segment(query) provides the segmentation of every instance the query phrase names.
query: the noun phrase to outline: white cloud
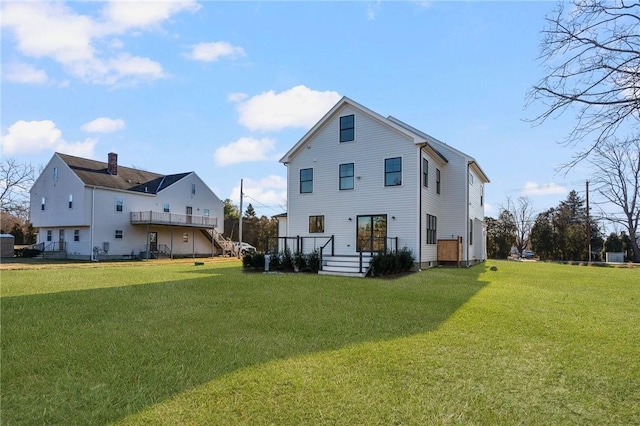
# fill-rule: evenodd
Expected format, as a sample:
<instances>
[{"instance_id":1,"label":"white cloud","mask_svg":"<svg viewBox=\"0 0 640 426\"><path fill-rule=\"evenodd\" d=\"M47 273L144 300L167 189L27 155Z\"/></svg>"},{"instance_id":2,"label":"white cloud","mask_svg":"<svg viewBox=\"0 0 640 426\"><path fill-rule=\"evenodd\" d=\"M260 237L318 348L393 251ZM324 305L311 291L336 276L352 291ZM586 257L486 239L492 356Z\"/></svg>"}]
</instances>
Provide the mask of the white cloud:
<instances>
[{"instance_id":1,"label":"white cloud","mask_svg":"<svg viewBox=\"0 0 640 426\"><path fill-rule=\"evenodd\" d=\"M112 1L107 4L102 11L103 19L112 27L107 30L110 33L117 33L126 31L130 29L154 27L168 19L173 15L183 11L188 11L195 12L201 8L194 0L182 1Z\"/></svg>"},{"instance_id":2,"label":"white cloud","mask_svg":"<svg viewBox=\"0 0 640 426\"><path fill-rule=\"evenodd\" d=\"M326 112L338 102L341 97L337 92L327 90L323 92L312 90L303 85L299 85L283 92L268 91L245 100L237 101L237 110L239 114L239 123L251 130L276 131L289 127L300 127L304 128L313 126Z\"/></svg>"},{"instance_id":3,"label":"white cloud","mask_svg":"<svg viewBox=\"0 0 640 426\"><path fill-rule=\"evenodd\" d=\"M16 83L33 84L44 84L48 82L49 78L47 74L44 70L39 70L29 64L21 63L14 63L6 66L3 75L5 80Z\"/></svg>"},{"instance_id":4,"label":"white cloud","mask_svg":"<svg viewBox=\"0 0 640 426\"><path fill-rule=\"evenodd\" d=\"M270 160L276 157L271 153L275 147L275 141L270 138L266 138L258 139L250 137L243 137L238 140L227 145L219 148L214 153L214 159L216 164L220 166L224 166L237 163Z\"/></svg>"},{"instance_id":5,"label":"white cloud","mask_svg":"<svg viewBox=\"0 0 640 426\"><path fill-rule=\"evenodd\" d=\"M273 215L284 212L286 208L287 185L286 178L278 175L270 175L260 180L256 181L249 179L243 179L243 193L247 196L243 202L243 211L250 202L255 209L260 212L259 215ZM231 191L228 198L239 204L240 185L236 185ZM269 206L270 210L265 210L263 206Z\"/></svg>"},{"instance_id":6,"label":"white cloud","mask_svg":"<svg viewBox=\"0 0 640 426\"><path fill-rule=\"evenodd\" d=\"M230 103L231 102L237 103L243 101L249 97L249 95L244 93L236 92L238 93L232 93L228 94L227 99Z\"/></svg>"},{"instance_id":7,"label":"white cloud","mask_svg":"<svg viewBox=\"0 0 640 426\"><path fill-rule=\"evenodd\" d=\"M28 122L20 120L9 127L8 133L2 137L2 149L3 155L24 154L32 154L39 153L50 150L87 157L92 157L97 140L88 138L80 142L68 142L63 139L62 133L51 120L33 121Z\"/></svg>"},{"instance_id":8,"label":"white cloud","mask_svg":"<svg viewBox=\"0 0 640 426\"><path fill-rule=\"evenodd\" d=\"M119 130L123 129L125 126L125 122L121 119L113 119L106 117L101 117L86 123L82 126L82 130L92 133L110 133Z\"/></svg>"},{"instance_id":9,"label":"white cloud","mask_svg":"<svg viewBox=\"0 0 640 426\"><path fill-rule=\"evenodd\" d=\"M60 2L13 2L2 4L2 26L12 31L19 51L25 56L35 58L49 58L60 64L66 72L87 82L98 84L133 84L142 80L158 79L166 77L161 65L152 59L133 56L125 52L113 57L113 51L124 47L120 39L109 40L108 38L128 31L155 28L175 14L185 10L194 11L200 7L193 1L126 2L116 1L107 4L99 17L79 14L66 3Z\"/></svg>"},{"instance_id":10,"label":"white cloud","mask_svg":"<svg viewBox=\"0 0 640 426\"><path fill-rule=\"evenodd\" d=\"M522 190L522 194L528 196L560 195L565 194L569 191L566 188L561 186L554 183L544 184L540 185L535 182L531 181L527 181L523 189Z\"/></svg>"},{"instance_id":11,"label":"white cloud","mask_svg":"<svg viewBox=\"0 0 640 426\"><path fill-rule=\"evenodd\" d=\"M223 57L227 57L231 59L234 59L245 56L244 48L231 45L230 43L221 41L219 42L201 43L191 46L191 50L186 56L191 59L206 62L213 62Z\"/></svg>"}]
</instances>

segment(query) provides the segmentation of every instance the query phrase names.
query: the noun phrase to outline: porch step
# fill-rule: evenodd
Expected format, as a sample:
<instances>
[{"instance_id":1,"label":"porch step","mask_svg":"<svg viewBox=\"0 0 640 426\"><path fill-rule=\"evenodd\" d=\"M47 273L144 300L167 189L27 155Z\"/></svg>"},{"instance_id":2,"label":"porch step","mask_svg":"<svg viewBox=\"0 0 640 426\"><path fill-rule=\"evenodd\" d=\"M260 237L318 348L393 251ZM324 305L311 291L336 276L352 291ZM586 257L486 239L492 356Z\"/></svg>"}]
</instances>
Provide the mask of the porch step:
<instances>
[{"instance_id":1,"label":"porch step","mask_svg":"<svg viewBox=\"0 0 640 426\"><path fill-rule=\"evenodd\" d=\"M317 273L320 275L332 275L341 276L364 277L366 276L369 270L371 261L371 256L367 254L362 256L362 273L360 269L360 255L354 255L323 256L322 263L322 270Z\"/></svg>"}]
</instances>

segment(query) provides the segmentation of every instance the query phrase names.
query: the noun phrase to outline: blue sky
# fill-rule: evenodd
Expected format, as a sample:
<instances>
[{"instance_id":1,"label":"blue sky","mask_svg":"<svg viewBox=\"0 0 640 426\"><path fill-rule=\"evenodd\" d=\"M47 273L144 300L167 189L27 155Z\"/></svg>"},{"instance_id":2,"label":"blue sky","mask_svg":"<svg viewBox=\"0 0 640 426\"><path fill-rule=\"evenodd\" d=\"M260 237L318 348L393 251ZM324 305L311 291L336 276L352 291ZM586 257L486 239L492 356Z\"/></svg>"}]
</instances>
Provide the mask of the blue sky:
<instances>
[{"instance_id":1,"label":"blue sky","mask_svg":"<svg viewBox=\"0 0 640 426\"><path fill-rule=\"evenodd\" d=\"M583 196L587 173L580 166L566 174L557 172L557 165L570 161L573 150L559 144L573 127L570 114L533 127L527 120L540 111L541 105L525 108L527 91L545 75L538 53L545 16L554 8L554 2L361 2L217 2L2 2L1 101L2 155L39 166L47 163L55 151L106 161L109 151L119 154L119 164L167 174L194 171L223 199L230 198L238 205L240 180L244 178L245 206L252 202L258 213L269 216L286 211L286 168L277 160L344 95L384 116L392 115L476 158L491 180L486 190L487 215L495 216L508 197L529 196L537 213L557 205L574 188Z\"/></svg>"}]
</instances>

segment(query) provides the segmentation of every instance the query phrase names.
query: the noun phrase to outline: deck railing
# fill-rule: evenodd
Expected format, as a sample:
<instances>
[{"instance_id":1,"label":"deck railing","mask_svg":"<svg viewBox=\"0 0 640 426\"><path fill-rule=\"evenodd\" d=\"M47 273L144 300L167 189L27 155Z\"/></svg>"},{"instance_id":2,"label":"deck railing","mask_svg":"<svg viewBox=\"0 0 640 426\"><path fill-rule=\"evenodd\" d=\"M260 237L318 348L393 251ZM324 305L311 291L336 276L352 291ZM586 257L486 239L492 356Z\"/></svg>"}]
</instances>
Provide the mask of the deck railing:
<instances>
[{"instance_id":1,"label":"deck railing","mask_svg":"<svg viewBox=\"0 0 640 426\"><path fill-rule=\"evenodd\" d=\"M140 212L130 212L130 222L133 224L151 224L174 225L183 226L204 227L208 227L212 228L217 226L217 217L201 216L165 212L153 211L142 211Z\"/></svg>"}]
</instances>

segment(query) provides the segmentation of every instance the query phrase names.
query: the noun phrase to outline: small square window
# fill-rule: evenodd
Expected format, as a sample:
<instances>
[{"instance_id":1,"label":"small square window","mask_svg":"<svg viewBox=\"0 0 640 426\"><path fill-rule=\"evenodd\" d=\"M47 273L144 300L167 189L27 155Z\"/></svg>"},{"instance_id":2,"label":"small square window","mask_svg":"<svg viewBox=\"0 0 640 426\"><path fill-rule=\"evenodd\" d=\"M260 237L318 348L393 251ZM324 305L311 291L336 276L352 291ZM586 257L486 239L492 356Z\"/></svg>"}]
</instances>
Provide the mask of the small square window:
<instances>
[{"instance_id":1,"label":"small square window","mask_svg":"<svg viewBox=\"0 0 640 426\"><path fill-rule=\"evenodd\" d=\"M309 168L307 169L300 169L300 193L313 193L313 168Z\"/></svg>"},{"instance_id":2,"label":"small square window","mask_svg":"<svg viewBox=\"0 0 640 426\"><path fill-rule=\"evenodd\" d=\"M346 142L355 140L355 119L354 115L349 115L347 116L340 117L340 142Z\"/></svg>"},{"instance_id":3,"label":"small square window","mask_svg":"<svg viewBox=\"0 0 640 426\"><path fill-rule=\"evenodd\" d=\"M400 156L395 158L391 158L385 159L385 186L397 186L402 185L402 160Z\"/></svg>"},{"instance_id":4,"label":"small square window","mask_svg":"<svg viewBox=\"0 0 640 426\"><path fill-rule=\"evenodd\" d=\"M324 215L320 215L318 216L310 216L309 219L309 233L323 233L324 231Z\"/></svg>"},{"instance_id":5,"label":"small square window","mask_svg":"<svg viewBox=\"0 0 640 426\"><path fill-rule=\"evenodd\" d=\"M167 212L166 213L170 212L170 204L166 203L164 204L163 205L163 212Z\"/></svg>"},{"instance_id":6,"label":"small square window","mask_svg":"<svg viewBox=\"0 0 640 426\"><path fill-rule=\"evenodd\" d=\"M203 210L203 214L205 217L209 217L210 215L210 209L205 209Z\"/></svg>"},{"instance_id":7,"label":"small square window","mask_svg":"<svg viewBox=\"0 0 640 426\"><path fill-rule=\"evenodd\" d=\"M115 239L123 239L123 231L121 230L115 230Z\"/></svg>"},{"instance_id":8,"label":"small square window","mask_svg":"<svg viewBox=\"0 0 640 426\"><path fill-rule=\"evenodd\" d=\"M339 164L339 190L349 190L354 189L354 163L349 163L345 164Z\"/></svg>"}]
</instances>

